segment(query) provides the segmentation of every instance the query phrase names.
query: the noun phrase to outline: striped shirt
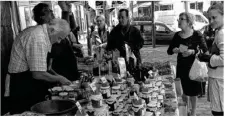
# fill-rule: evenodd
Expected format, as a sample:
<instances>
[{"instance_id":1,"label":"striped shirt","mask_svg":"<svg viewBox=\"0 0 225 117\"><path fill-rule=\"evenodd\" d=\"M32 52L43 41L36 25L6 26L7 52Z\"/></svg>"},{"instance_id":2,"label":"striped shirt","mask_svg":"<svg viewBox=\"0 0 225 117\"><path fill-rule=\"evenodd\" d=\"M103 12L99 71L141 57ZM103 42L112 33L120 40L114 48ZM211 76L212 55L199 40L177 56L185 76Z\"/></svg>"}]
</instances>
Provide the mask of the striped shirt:
<instances>
[{"instance_id":1,"label":"striped shirt","mask_svg":"<svg viewBox=\"0 0 225 117\"><path fill-rule=\"evenodd\" d=\"M12 49L11 52L10 60L8 69L9 73L18 73L23 72L28 70L33 71L47 71L47 55L51 50L51 44L48 36L46 23L45 25L40 25L29 27L23 30L16 38L13 43Z\"/></svg>"}]
</instances>

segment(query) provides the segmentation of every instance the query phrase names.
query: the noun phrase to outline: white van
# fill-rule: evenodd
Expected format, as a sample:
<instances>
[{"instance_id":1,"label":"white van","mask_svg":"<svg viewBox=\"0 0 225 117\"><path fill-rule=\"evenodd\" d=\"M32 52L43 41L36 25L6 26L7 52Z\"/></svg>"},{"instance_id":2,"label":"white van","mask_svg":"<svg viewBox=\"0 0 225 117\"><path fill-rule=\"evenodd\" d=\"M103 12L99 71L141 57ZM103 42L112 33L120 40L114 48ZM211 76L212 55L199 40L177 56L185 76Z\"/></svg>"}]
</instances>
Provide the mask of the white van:
<instances>
[{"instance_id":1,"label":"white van","mask_svg":"<svg viewBox=\"0 0 225 117\"><path fill-rule=\"evenodd\" d=\"M164 22L166 24L170 26L176 30L177 31L181 30L178 27L178 23L177 19L179 18L179 14L185 11L183 10L167 10L165 11L155 11L155 20L158 21ZM200 12L196 10L189 9L189 12L193 14L195 17L194 29L196 30L200 30L205 26L209 24L209 22L207 18Z\"/></svg>"}]
</instances>

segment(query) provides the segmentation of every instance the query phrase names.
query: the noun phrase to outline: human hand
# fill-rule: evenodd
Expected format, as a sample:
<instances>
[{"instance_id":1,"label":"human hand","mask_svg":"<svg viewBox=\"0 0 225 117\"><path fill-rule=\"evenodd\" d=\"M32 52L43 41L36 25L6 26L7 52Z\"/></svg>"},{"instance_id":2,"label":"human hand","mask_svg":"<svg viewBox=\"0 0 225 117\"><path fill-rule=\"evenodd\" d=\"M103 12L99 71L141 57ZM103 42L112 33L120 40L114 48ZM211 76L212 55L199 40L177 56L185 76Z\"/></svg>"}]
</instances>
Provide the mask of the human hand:
<instances>
[{"instance_id":1,"label":"human hand","mask_svg":"<svg viewBox=\"0 0 225 117\"><path fill-rule=\"evenodd\" d=\"M59 82L63 85L69 85L73 83L66 78L60 75L59 76Z\"/></svg>"},{"instance_id":2,"label":"human hand","mask_svg":"<svg viewBox=\"0 0 225 117\"><path fill-rule=\"evenodd\" d=\"M190 49L188 49L188 50L183 52L182 55L183 57L187 57L193 54L194 54L194 50Z\"/></svg>"},{"instance_id":3,"label":"human hand","mask_svg":"<svg viewBox=\"0 0 225 117\"><path fill-rule=\"evenodd\" d=\"M212 55L208 54L203 53L205 54L202 53L198 55L199 61L204 62L209 62L211 57L211 56Z\"/></svg>"},{"instance_id":4,"label":"human hand","mask_svg":"<svg viewBox=\"0 0 225 117\"><path fill-rule=\"evenodd\" d=\"M174 54L175 53L179 53L180 52L179 47L178 49L177 47L173 49Z\"/></svg>"}]
</instances>

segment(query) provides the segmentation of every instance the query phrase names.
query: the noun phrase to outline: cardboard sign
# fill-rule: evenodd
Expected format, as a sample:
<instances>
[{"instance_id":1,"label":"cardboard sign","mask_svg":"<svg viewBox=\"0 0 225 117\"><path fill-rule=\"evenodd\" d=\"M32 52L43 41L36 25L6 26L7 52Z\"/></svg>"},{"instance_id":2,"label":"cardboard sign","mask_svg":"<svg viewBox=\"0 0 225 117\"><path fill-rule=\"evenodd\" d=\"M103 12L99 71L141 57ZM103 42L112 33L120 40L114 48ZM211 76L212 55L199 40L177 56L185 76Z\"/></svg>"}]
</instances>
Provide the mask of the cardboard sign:
<instances>
[{"instance_id":1,"label":"cardboard sign","mask_svg":"<svg viewBox=\"0 0 225 117\"><path fill-rule=\"evenodd\" d=\"M149 70L148 73L150 76L151 77L153 77L153 71L151 70Z\"/></svg>"},{"instance_id":2,"label":"cardboard sign","mask_svg":"<svg viewBox=\"0 0 225 117\"><path fill-rule=\"evenodd\" d=\"M122 77L126 77L127 74L126 65L125 59L121 57L120 58L119 56L118 61L120 72L120 76Z\"/></svg>"},{"instance_id":3,"label":"cardboard sign","mask_svg":"<svg viewBox=\"0 0 225 117\"><path fill-rule=\"evenodd\" d=\"M104 83L108 82L107 81L105 77L101 77L101 81Z\"/></svg>"},{"instance_id":4,"label":"cardboard sign","mask_svg":"<svg viewBox=\"0 0 225 117\"><path fill-rule=\"evenodd\" d=\"M77 100L76 105L81 113L82 113L82 108L79 102Z\"/></svg>"},{"instance_id":5,"label":"cardboard sign","mask_svg":"<svg viewBox=\"0 0 225 117\"><path fill-rule=\"evenodd\" d=\"M119 74L117 74L118 79L121 79L121 75Z\"/></svg>"},{"instance_id":6,"label":"cardboard sign","mask_svg":"<svg viewBox=\"0 0 225 117\"><path fill-rule=\"evenodd\" d=\"M134 93L134 97L138 100L139 100L139 98L135 92Z\"/></svg>"},{"instance_id":7,"label":"cardboard sign","mask_svg":"<svg viewBox=\"0 0 225 117\"><path fill-rule=\"evenodd\" d=\"M96 89L97 89L94 83L95 82L89 84L89 85L94 92Z\"/></svg>"}]
</instances>

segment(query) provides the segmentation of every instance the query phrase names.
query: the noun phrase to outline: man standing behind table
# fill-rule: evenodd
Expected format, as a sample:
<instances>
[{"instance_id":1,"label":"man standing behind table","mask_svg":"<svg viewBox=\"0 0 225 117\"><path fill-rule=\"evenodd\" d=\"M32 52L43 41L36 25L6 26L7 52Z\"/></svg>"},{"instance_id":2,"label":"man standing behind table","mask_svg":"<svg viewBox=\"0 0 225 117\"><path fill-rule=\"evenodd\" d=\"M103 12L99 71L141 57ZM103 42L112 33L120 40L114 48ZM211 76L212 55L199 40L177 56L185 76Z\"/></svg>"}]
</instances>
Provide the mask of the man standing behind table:
<instances>
[{"instance_id":1,"label":"man standing behind table","mask_svg":"<svg viewBox=\"0 0 225 117\"><path fill-rule=\"evenodd\" d=\"M137 64L138 68L141 62L140 49L142 48L144 41L143 37L141 35L140 31L135 27L130 25L129 15L129 11L126 9L120 9L118 15L119 24L114 28L112 30L110 33L109 38L108 40L106 49L109 51L117 49L120 53L120 56L126 58L126 53L125 44L129 44L127 45L130 46L131 50L134 54L137 59ZM128 71L130 71L130 67L128 67ZM130 60L126 60L127 62Z\"/></svg>"},{"instance_id":2,"label":"man standing behind table","mask_svg":"<svg viewBox=\"0 0 225 117\"><path fill-rule=\"evenodd\" d=\"M51 51L51 47L53 43L58 43L68 35L70 31L69 24L65 20L57 19L53 19L50 23L46 24L29 27L23 30L16 38L13 44L10 59L8 70L11 76L10 87L10 95L12 100L11 103L11 114L15 114L30 110L31 106L37 103L45 100L45 97L48 91L48 85L51 83L70 84L71 82L66 78L60 75L53 75L47 72L47 54Z\"/></svg>"}]
</instances>

